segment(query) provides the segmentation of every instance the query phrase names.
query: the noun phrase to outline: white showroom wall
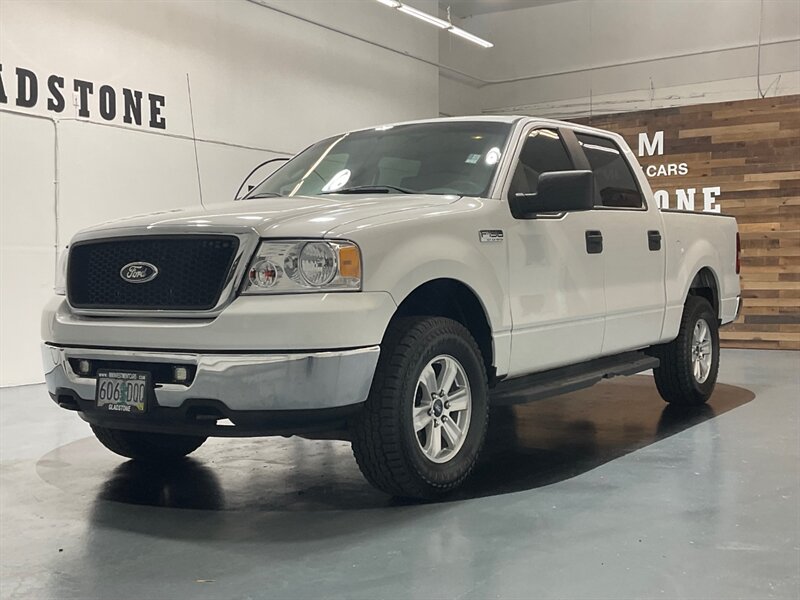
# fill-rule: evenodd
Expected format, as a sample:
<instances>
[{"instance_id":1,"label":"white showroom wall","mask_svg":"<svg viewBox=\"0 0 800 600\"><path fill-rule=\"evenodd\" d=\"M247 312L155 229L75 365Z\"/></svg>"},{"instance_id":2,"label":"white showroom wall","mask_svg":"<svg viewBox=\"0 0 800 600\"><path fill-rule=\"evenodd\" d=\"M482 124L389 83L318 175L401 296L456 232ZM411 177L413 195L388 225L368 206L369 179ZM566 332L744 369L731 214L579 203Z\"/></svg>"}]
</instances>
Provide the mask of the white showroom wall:
<instances>
[{"instance_id":1,"label":"white showroom wall","mask_svg":"<svg viewBox=\"0 0 800 600\"><path fill-rule=\"evenodd\" d=\"M462 27L495 43L495 47L486 51L448 34L440 34L440 61L468 77L443 68L440 84L440 114L499 113L562 117L574 117L708 102L757 98L758 92L757 74L760 70L761 93L772 96L800 93L800 3L795 0L572 0L529 8L478 15L458 22Z\"/></svg>"},{"instance_id":2,"label":"white showroom wall","mask_svg":"<svg viewBox=\"0 0 800 600\"><path fill-rule=\"evenodd\" d=\"M438 114L438 69L402 54L409 53L435 63L438 59L437 30L370 0L327 0L261 1L232 0L140 2L113 0L102 2L0 0L0 268L0 386L41 381L38 346L40 309L51 293L56 247L63 247L80 227L133 214L201 204L200 194L206 205L231 201L242 178L262 159L295 152L317 139L342 130ZM136 123L136 111L129 110L131 123L125 123L124 89L142 92L141 126ZM30 98L31 75L16 75L19 68L36 74L38 101ZM418 0L414 5L434 13L436 0ZM89 89L81 80L93 84L83 106L79 91ZM398 53L371 45L357 37L380 42Z\"/></svg>"}]
</instances>

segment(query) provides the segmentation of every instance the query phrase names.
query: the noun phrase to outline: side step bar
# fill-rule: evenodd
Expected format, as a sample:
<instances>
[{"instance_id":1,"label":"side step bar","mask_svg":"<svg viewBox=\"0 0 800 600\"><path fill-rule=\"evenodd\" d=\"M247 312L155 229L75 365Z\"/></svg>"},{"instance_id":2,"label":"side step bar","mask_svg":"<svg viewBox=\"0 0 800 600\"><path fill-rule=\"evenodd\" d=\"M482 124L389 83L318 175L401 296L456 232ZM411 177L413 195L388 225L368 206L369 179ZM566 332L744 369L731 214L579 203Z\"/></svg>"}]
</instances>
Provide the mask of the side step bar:
<instances>
[{"instance_id":1,"label":"side step bar","mask_svg":"<svg viewBox=\"0 0 800 600\"><path fill-rule=\"evenodd\" d=\"M633 375L659 366L659 360L640 351L633 351L612 356L604 357L581 363L553 369L539 373L501 381L490 392L490 403L496 405L519 404L550 397L590 387L604 378Z\"/></svg>"}]
</instances>

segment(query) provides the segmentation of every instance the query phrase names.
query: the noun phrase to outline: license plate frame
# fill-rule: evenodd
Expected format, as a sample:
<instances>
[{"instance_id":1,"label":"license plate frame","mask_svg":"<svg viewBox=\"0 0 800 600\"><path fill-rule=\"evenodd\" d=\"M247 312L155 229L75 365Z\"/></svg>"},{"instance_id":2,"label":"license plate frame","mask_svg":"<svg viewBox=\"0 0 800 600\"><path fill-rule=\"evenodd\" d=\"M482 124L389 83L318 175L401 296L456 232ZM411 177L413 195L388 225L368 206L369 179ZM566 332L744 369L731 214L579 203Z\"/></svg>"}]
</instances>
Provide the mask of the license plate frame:
<instances>
[{"instance_id":1,"label":"license plate frame","mask_svg":"<svg viewBox=\"0 0 800 600\"><path fill-rule=\"evenodd\" d=\"M105 412L123 415L140 416L146 414L149 405L152 392L152 377L150 372L119 369L99 369L96 376L95 405L97 409Z\"/></svg>"}]
</instances>

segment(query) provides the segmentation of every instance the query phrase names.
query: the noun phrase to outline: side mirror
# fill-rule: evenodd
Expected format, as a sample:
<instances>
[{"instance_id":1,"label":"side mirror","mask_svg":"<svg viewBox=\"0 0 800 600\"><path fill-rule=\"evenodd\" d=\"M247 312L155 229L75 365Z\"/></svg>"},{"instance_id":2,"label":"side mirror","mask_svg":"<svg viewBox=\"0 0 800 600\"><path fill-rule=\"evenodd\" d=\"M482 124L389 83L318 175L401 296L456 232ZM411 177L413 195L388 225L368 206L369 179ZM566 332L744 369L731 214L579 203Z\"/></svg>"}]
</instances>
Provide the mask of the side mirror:
<instances>
[{"instance_id":1,"label":"side mirror","mask_svg":"<svg viewBox=\"0 0 800 600\"><path fill-rule=\"evenodd\" d=\"M583 170L581 171L560 171L548 172L540 174L538 180L537 192L532 194L517 193L512 195L509 199L512 214L517 218L535 218L538 213L556 213L591 210L595 203L595 190L593 171Z\"/></svg>"}]
</instances>

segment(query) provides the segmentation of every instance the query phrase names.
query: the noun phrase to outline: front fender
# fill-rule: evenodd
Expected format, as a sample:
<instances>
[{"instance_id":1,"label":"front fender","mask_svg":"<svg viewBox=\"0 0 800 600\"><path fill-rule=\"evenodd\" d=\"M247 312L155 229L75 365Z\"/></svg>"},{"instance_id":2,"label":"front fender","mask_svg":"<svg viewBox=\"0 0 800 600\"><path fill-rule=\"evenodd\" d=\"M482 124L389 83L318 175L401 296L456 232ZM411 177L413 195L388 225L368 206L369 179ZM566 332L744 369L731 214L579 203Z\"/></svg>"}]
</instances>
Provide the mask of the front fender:
<instances>
[{"instance_id":1,"label":"front fender","mask_svg":"<svg viewBox=\"0 0 800 600\"><path fill-rule=\"evenodd\" d=\"M377 266L375 284L389 292L398 305L412 292L422 284L441 278L453 279L461 282L474 291L483 305L493 331L501 331L508 325L503 316L508 309L504 283L500 278L492 262L487 257L457 238L450 236L429 236L408 241L394 248L392 252L385 255ZM436 247L436 257L429 251Z\"/></svg>"},{"instance_id":2,"label":"front fender","mask_svg":"<svg viewBox=\"0 0 800 600\"><path fill-rule=\"evenodd\" d=\"M495 350L495 365L501 374L505 372L510 349L511 315L507 291L508 285L507 244L502 241L480 243L480 231L484 229L502 230L510 216L497 201L463 198L452 205L432 207L350 223L347 227L329 232L328 236L354 240L360 246L362 253L364 291L388 292L398 306L419 286L437 279L457 280L472 290L481 302L491 328Z\"/></svg>"},{"instance_id":3,"label":"front fender","mask_svg":"<svg viewBox=\"0 0 800 600\"><path fill-rule=\"evenodd\" d=\"M365 278L369 278L370 285L389 292L398 306L416 289L427 282L439 279L458 280L472 290L481 304L488 319L494 343L495 363L499 373L505 373L510 355L510 307L501 275L506 271L498 269L491 259L463 240L453 236L439 234L414 237L397 245L378 259L374 257L369 262L365 261ZM502 247L496 252L501 255Z\"/></svg>"}]
</instances>

